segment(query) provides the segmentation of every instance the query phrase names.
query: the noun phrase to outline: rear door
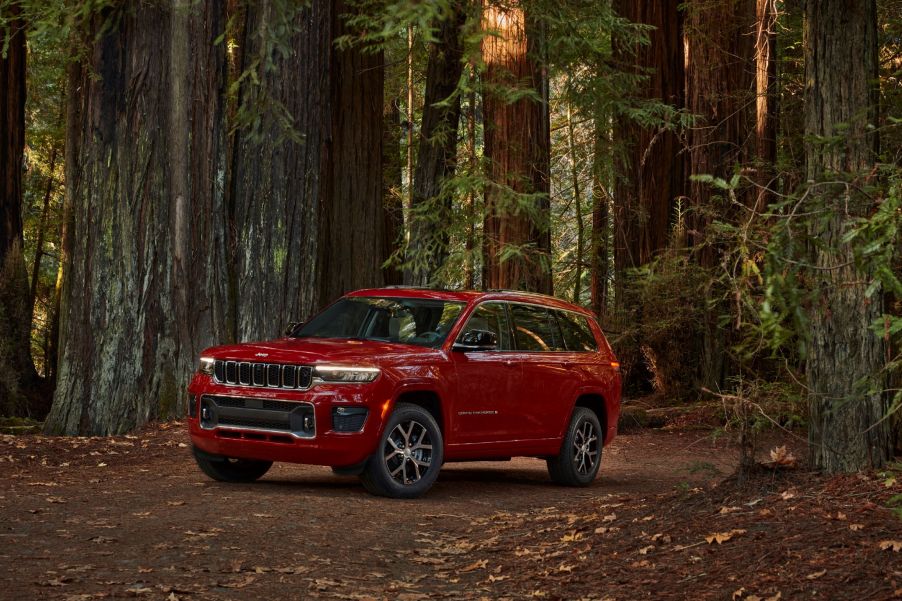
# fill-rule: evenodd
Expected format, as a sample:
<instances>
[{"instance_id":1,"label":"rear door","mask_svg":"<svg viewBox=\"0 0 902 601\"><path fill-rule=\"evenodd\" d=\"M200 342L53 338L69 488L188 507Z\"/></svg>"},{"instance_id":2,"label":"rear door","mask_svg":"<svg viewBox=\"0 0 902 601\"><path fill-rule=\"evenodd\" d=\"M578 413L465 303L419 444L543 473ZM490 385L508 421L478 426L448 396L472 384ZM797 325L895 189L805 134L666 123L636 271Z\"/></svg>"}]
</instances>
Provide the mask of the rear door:
<instances>
[{"instance_id":1,"label":"rear door","mask_svg":"<svg viewBox=\"0 0 902 601\"><path fill-rule=\"evenodd\" d=\"M522 370L513 347L509 317L504 302L486 301L476 307L461 330L458 340L469 330L489 331L497 335L498 347L493 350L467 351L451 351L457 377L457 392L453 409L453 443L475 444L484 444L520 438L518 433L522 428L522 416L518 409L518 397Z\"/></svg>"},{"instance_id":2,"label":"rear door","mask_svg":"<svg viewBox=\"0 0 902 601\"><path fill-rule=\"evenodd\" d=\"M536 440L554 438L560 436L561 426L569 416L570 405L575 399L580 380L578 374L573 372L573 353L568 352L558 325L555 310L543 306L517 303L511 303L511 314L514 330L514 342L523 372L516 394L519 400L519 410L522 416L524 438Z\"/></svg>"}]
</instances>

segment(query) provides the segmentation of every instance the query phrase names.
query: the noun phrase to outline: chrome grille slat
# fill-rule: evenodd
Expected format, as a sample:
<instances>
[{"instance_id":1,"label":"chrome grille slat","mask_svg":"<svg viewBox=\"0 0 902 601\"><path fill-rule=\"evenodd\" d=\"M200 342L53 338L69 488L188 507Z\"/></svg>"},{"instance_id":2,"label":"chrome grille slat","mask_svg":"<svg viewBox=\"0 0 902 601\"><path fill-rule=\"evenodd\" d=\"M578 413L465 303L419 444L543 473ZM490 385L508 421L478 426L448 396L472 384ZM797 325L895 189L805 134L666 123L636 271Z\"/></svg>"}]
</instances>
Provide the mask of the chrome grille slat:
<instances>
[{"instance_id":1,"label":"chrome grille slat","mask_svg":"<svg viewBox=\"0 0 902 601\"><path fill-rule=\"evenodd\" d=\"M218 383L251 387L293 389L307 390L311 387L313 378L313 367L308 365L288 365L269 363L243 362L216 360L214 367L214 381Z\"/></svg>"}]
</instances>

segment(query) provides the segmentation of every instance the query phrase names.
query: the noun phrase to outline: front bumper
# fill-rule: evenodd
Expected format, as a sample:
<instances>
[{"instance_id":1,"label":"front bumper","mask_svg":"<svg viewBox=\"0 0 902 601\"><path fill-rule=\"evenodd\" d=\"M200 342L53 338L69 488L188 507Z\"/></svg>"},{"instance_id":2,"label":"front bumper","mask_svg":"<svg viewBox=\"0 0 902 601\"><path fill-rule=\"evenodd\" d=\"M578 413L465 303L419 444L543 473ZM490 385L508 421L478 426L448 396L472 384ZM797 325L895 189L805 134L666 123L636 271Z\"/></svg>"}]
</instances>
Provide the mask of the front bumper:
<instances>
[{"instance_id":1,"label":"front bumper","mask_svg":"<svg viewBox=\"0 0 902 601\"><path fill-rule=\"evenodd\" d=\"M299 463L338 467L360 464L375 451L385 418L390 410L391 399L381 390L385 387L384 377L370 384L322 384L305 391L272 389L217 384L208 376L197 374L188 387L189 401L195 405L188 420L192 443L201 450L211 454L240 458ZM333 430L333 411L343 411L367 409L366 418L360 431L345 432Z\"/></svg>"}]
</instances>

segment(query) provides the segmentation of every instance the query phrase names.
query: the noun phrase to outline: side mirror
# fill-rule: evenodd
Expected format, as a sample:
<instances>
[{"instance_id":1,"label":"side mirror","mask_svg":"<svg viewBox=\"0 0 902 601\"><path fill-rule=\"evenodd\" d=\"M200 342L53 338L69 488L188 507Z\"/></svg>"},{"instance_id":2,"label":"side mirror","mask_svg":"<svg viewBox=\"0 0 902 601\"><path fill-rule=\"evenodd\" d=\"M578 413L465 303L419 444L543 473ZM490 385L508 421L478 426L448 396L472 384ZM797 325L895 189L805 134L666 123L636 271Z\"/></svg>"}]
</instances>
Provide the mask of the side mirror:
<instances>
[{"instance_id":1,"label":"side mirror","mask_svg":"<svg viewBox=\"0 0 902 601\"><path fill-rule=\"evenodd\" d=\"M482 330L470 330L463 333L459 340L452 346L452 350L465 352L472 351L488 351L497 349L498 345L498 340L496 334L490 331Z\"/></svg>"},{"instance_id":2,"label":"side mirror","mask_svg":"<svg viewBox=\"0 0 902 601\"><path fill-rule=\"evenodd\" d=\"M285 328L284 333L285 336L291 336L295 330L302 326L304 322L297 321L289 322L288 326Z\"/></svg>"}]
</instances>

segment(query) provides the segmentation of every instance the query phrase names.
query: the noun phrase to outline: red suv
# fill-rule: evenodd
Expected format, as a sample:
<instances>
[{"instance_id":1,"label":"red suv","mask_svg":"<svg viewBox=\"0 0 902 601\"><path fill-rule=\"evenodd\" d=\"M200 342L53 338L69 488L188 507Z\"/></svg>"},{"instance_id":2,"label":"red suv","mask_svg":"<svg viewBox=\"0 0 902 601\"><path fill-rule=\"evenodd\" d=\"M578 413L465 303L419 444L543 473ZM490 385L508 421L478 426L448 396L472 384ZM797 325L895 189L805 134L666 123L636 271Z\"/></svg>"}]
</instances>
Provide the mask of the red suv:
<instances>
[{"instance_id":1,"label":"red suv","mask_svg":"<svg viewBox=\"0 0 902 601\"><path fill-rule=\"evenodd\" d=\"M441 291L410 288L382 288L356 291L341 298L306 323L290 327L284 339L210 348L201 355L199 371L189 385L189 428L197 463L208 476L221 481L251 482L265 474L275 460L331 466L336 473L359 476L370 493L411 499L428 491L445 461L496 460L525 455L546 459L552 480L567 485L588 486L598 473L602 447L614 438L620 409L621 382L617 360L592 314L577 306L545 295L510 291Z\"/></svg>"}]
</instances>

